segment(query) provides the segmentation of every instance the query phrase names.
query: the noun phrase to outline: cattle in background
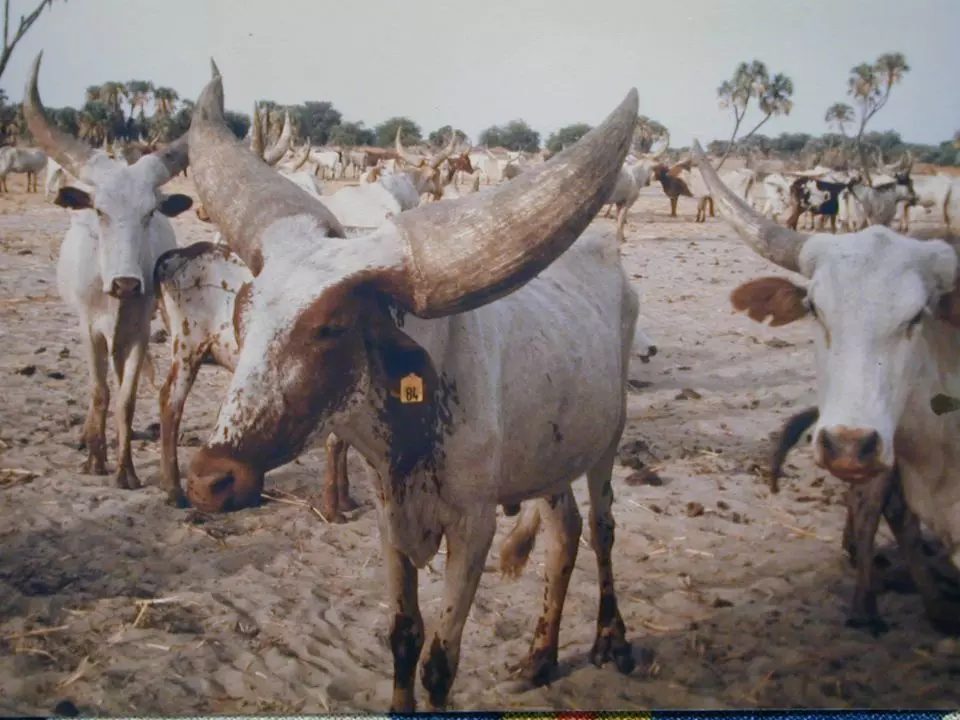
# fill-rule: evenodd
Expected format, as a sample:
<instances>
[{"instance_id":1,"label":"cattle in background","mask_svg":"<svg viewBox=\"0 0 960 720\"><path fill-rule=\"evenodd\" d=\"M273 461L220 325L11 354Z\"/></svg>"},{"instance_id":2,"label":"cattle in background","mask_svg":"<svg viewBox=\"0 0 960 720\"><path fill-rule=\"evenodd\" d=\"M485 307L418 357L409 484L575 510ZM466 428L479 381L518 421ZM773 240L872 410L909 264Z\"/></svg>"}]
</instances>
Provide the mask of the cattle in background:
<instances>
[{"instance_id":1,"label":"cattle in background","mask_svg":"<svg viewBox=\"0 0 960 720\"><path fill-rule=\"evenodd\" d=\"M888 225L894 220L898 205L908 205L917 201L911 177L908 172L900 172L895 175L892 181L868 186L859 175L852 177L841 194L838 215L842 228L848 231L860 230L872 225Z\"/></svg>"},{"instance_id":2,"label":"cattle in background","mask_svg":"<svg viewBox=\"0 0 960 720\"><path fill-rule=\"evenodd\" d=\"M635 127L638 95L633 90L608 119L566 152L497 191L412 209L362 237L343 239L343 228L319 202L290 188L239 148L222 120L222 89L219 79L209 84L197 101L190 132L192 174L205 207L254 274L241 354L211 439L192 459L186 493L194 505L205 512L246 505L258 497L265 472L295 458L313 436L334 430L360 451L372 468L391 611L390 643L394 657L394 711L414 709L413 683L425 633L417 599L417 573L447 540L443 611L425 655L421 679L435 708L445 704L457 670L462 633L495 531L497 507L535 499L551 535L546 603L527 663L528 676L545 683L555 668L563 602L579 543L581 521L569 483L586 471L591 500L592 541L597 553L601 600L592 659L599 664L612 659L623 672L635 666L613 589L610 475L625 418L626 374L638 302L622 267L614 238L586 237L574 244L612 188ZM530 354L531 342L544 351Z\"/></svg>"},{"instance_id":3,"label":"cattle in background","mask_svg":"<svg viewBox=\"0 0 960 720\"><path fill-rule=\"evenodd\" d=\"M835 232L840 205L840 195L847 187L846 183L830 182L818 179L801 177L794 180L790 187L791 212L786 222L786 226L791 229L796 230L801 215L806 212L811 213L811 228L814 215L829 219L831 231Z\"/></svg>"},{"instance_id":4,"label":"cattle in background","mask_svg":"<svg viewBox=\"0 0 960 720\"><path fill-rule=\"evenodd\" d=\"M813 431L815 462L836 477L867 490L872 514L861 519L859 531L870 540L869 557L881 511L893 530L933 625L948 632L960 632L960 601L941 592L923 551L919 520L925 522L943 543L954 565L960 569L960 413L935 413L932 399L949 393L960 377L960 289L957 285L958 254L943 241L917 241L878 225L847 236L843 242L823 233L808 236L780 226L755 213L723 185L695 143L700 168L726 219L754 251L779 266L807 277L808 285L803 288L784 278L765 278L741 285L731 297L735 307L746 310L753 319L779 326L808 316L814 320L819 414ZM851 623L881 628L874 597L854 597Z\"/></svg>"},{"instance_id":5,"label":"cattle in background","mask_svg":"<svg viewBox=\"0 0 960 720\"><path fill-rule=\"evenodd\" d=\"M0 192L8 192L6 178L9 173L23 173L27 175L27 192L38 192L38 176L47 164L47 156L42 150L30 148L6 147L0 149Z\"/></svg>"},{"instance_id":6,"label":"cattle in background","mask_svg":"<svg viewBox=\"0 0 960 720\"><path fill-rule=\"evenodd\" d=\"M140 484L133 465L130 443L138 380L148 347L150 320L156 305L152 284L154 263L162 253L176 246L175 234L167 216L174 216L189 208L192 200L184 195L163 196L158 189L187 165L186 137L131 164L112 159L48 124L36 86L42 53L34 61L22 108L27 127L40 146L71 174L93 189L89 192L70 185L59 190L55 203L75 211L62 245L57 268L58 287L63 301L77 313L91 377L91 399L83 434L88 456L82 470L95 474L106 474L105 420L109 402L108 371L112 367L120 387L116 410L119 456L115 480L119 487L134 488Z\"/></svg>"},{"instance_id":7,"label":"cattle in background","mask_svg":"<svg viewBox=\"0 0 960 720\"><path fill-rule=\"evenodd\" d=\"M660 183L664 193L669 198L671 210L670 217L676 217L676 210L679 196L685 196L697 199L697 211L695 222L705 222L708 208L711 216L714 216L714 207L712 198L708 195L696 197L690 189L688 182L682 176L683 172L689 173L690 167L690 160L669 167L661 162L653 166L653 177Z\"/></svg>"},{"instance_id":8,"label":"cattle in background","mask_svg":"<svg viewBox=\"0 0 960 720\"><path fill-rule=\"evenodd\" d=\"M243 340L244 318L253 276L240 258L224 246L200 241L187 247L171 249L159 257L154 270L154 283L171 350L170 370L160 392L161 458L162 485L171 504L184 507L187 503L181 487L177 445L184 406L202 363L211 363L234 372ZM320 511L327 522L344 522L343 512L355 509L357 504L350 498L346 462L349 445L331 433L327 439L326 473Z\"/></svg>"}]
</instances>

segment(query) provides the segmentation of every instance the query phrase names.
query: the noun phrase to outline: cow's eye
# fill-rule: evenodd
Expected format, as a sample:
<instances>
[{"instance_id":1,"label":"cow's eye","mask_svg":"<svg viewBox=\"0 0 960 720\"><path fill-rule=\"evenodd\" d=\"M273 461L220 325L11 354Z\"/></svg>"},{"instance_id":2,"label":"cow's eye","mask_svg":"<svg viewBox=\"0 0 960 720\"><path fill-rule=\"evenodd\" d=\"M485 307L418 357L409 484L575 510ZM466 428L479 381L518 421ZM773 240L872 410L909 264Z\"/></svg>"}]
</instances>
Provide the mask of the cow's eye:
<instances>
[{"instance_id":1,"label":"cow's eye","mask_svg":"<svg viewBox=\"0 0 960 720\"><path fill-rule=\"evenodd\" d=\"M324 325L316 328L314 332L315 339L324 340L337 338L346 333L347 329L348 328L340 326Z\"/></svg>"},{"instance_id":2,"label":"cow's eye","mask_svg":"<svg viewBox=\"0 0 960 720\"><path fill-rule=\"evenodd\" d=\"M811 299L807 298L806 300L806 304L809 311L813 317L819 320L820 318L817 307Z\"/></svg>"}]
</instances>

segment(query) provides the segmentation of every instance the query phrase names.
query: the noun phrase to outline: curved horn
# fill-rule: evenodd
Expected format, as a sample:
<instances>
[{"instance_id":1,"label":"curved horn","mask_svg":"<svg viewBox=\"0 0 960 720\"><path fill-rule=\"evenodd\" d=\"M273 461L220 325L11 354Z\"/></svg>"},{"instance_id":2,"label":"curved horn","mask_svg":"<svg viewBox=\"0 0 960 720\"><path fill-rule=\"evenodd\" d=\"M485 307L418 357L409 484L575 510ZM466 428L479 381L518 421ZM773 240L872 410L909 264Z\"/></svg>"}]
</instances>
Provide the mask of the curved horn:
<instances>
[{"instance_id":1,"label":"curved horn","mask_svg":"<svg viewBox=\"0 0 960 720\"><path fill-rule=\"evenodd\" d=\"M154 151L143 156L138 162L150 161L157 164L157 169L153 174L153 181L156 187L160 186L184 170L189 165L188 138L188 133L184 133L176 140L170 143L161 145Z\"/></svg>"},{"instance_id":2,"label":"curved horn","mask_svg":"<svg viewBox=\"0 0 960 720\"><path fill-rule=\"evenodd\" d=\"M246 151L224 123L222 78L218 77L210 81L199 97L195 106L189 132L189 154L193 178L204 208L214 222L218 224L231 249L241 257L255 275L260 273L269 248L262 245L262 235L269 226L284 218L296 216L307 216L314 219L318 236L344 237L343 228L333 215L318 201L292 183L282 178L259 158Z\"/></svg>"},{"instance_id":3,"label":"curved horn","mask_svg":"<svg viewBox=\"0 0 960 720\"><path fill-rule=\"evenodd\" d=\"M284 115L282 128L279 138L272 148L265 152L263 158L268 165L273 166L277 164L284 156L289 149L292 138L292 124L288 109Z\"/></svg>"},{"instance_id":4,"label":"curved horn","mask_svg":"<svg viewBox=\"0 0 960 720\"><path fill-rule=\"evenodd\" d=\"M799 254L808 236L784 227L755 212L748 206L721 181L713 167L704 155L699 142L695 140L692 149L692 155L711 194L717 202L720 211L741 237L755 252L774 263L794 272L799 272Z\"/></svg>"},{"instance_id":5,"label":"curved horn","mask_svg":"<svg viewBox=\"0 0 960 720\"><path fill-rule=\"evenodd\" d=\"M28 128L37 143L42 149L68 172L76 177L80 177L86 163L94 156L95 152L91 147L48 123L38 90L38 77L42 56L42 50L34 60L25 93L22 111Z\"/></svg>"},{"instance_id":6,"label":"curved horn","mask_svg":"<svg viewBox=\"0 0 960 720\"><path fill-rule=\"evenodd\" d=\"M296 171L303 167L310 158L311 150L311 145L310 140L311 139L307 138L304 144L303 149L303 155L301 159L294 164L292 171Z\"/></svg>"},{"instance_id":7,"label":"curved horn","mask_svg":"<svg viewBox=\"0 0 960 720\"><path fill-rule=\"evenodd\" d=\"M418 167L424 163L425 159L421 157L417 157L405 151L402 144L401 139L402 126L398 126L395 141L395 149L399 157L405 162L415 167Z\"/></svg>"},{"instance_id":8,"label":"curved horn","mask_svg":"<svg viewBox=\"0 0 960 720\"><path fill-rule=\"evenodd\" d=\"M263 125L258 104L255 101L253 111L250 143L250 149L256 157L262 159L264 152L264 138Z\"/></svg>"},{"instance_id":9,"label":"curved horn","mask_svg":"<svg viewBox=\"0 0 960 720\"><path fill-rule=\"evenodd\" d=\"M473 309L518 289L566 251L589 224L613 188L630 145L637 114L638 96L634 88L605 121L566 151L491 191L441 203L434 203L399 214L391 221L402 243L405 258L402 271L379 277L381 288L420 317L437 317Z\"/></svg>"},{"instance_id":10,"label":"curved horn","mask_svg":"<svg viewBox=\"0 0 960 720\"><path fill-rule=\"evenodd\" d=\"M436 156L430 159L429 163L432 168L437 169L446 159L450 157L455 149L457 143L455 131L452 131L450 143Z\"/></svg>"}]
</instances>

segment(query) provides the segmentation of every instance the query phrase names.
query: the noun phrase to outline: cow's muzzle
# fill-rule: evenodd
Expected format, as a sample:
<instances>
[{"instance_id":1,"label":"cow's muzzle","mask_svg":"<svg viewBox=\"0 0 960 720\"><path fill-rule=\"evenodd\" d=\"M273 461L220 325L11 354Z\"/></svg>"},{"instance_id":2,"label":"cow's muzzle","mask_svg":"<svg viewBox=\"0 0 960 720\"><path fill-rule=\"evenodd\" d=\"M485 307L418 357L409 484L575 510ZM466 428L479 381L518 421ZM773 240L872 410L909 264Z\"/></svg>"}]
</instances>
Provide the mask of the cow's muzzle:
<instances>
[{"instance_id":1,"label":"cow's muzzle","mask_svg":"<svg viewBox=\"0 0 960 720\"><path fill-rule=\"evenodd\" d=\"M139 296L142 292L142 283L138 278L130 277L117 277L112 280L109 292L110 295L118 299L131 299Z\"/></svg>"},{"instance_id":2,"label":"cow's muzzle","mask_svg":"<svg viewBox=\"0 0 960 720\"><path fill-rule=\"evenodd\" d=\"M869 428L857 428L840 425L819 430L816 441L816 463L838 478L853 483L864 482L890 469L882 461L883 442L878 432Z\"/></svg>"},{"instance_id":3,"label":"cow's muzzle","mask_svg":"<svg viewBox=\"0 0 960 720\"><path fill-rule=\"evenodd\" d=\"M263 473L246 463L226 456L212 454L201 449L191 463L186 490L187 497L192 506L203 512L225 512L256 506L260 504L264 478Z\"/></svg>"}]
</instances>

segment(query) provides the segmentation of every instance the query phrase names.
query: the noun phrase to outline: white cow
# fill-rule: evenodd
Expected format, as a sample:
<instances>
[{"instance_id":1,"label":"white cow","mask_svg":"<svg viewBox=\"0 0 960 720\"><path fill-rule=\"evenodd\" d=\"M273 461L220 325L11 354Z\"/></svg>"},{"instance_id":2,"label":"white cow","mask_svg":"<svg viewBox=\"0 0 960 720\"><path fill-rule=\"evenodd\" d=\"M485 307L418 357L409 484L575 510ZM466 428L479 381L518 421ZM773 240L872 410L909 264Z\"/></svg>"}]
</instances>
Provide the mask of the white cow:
<instances>
[{"instance_id":1,"label":"white cow","mask_svg":"<svg viewBox=\"0 0 960 720\"><path fill-rule=\"evenodd\" d=\"M609 206L605 217L609 215L610 207L615 207L617 211L617 237L620 242L625 240L624 229L628 212L639 196L640 190L650 184L653 174L654 163L645 159L631 163L627 162L621 169L614 187L606 202Z\"/></svg>"},{"instance_id":2,"label":"white cow","mask_svg":"<svg viewBox=\"0 0 960 720\"><path fill-rule=\"evenodd\" d=\"M153 288L153 267L159 255L177 245L169 217L189 209L192 200L184 195L163 196L158 188L187 165L186 137L131 164L112 159L57 129L46 120L36 84L42 53L35 59L22 108L28 127L38 144L66 170L94 189L90 192L71 186L60 189L55 203L75 211L62 245L57 270L58 287L63 301L77 313L91 376L91 399L83 434L88 454L83 471L106 475L105 421L109 398L107 375L111 366L119 384L116 418L120 456L115 477L118 486L132 489L140 485L132 462L130 442L139 373L147 351L150 321L156 303Z\"/></svg>"},{"instance_id":3,"label":"white cow","mask_svg":"<svg viewBox=\"0 0 960 720\"><path fill-rule=\"evenodd\" d=\"M918 241L878 225L842 237L821 233L808 236L772 223L749 209L721 182L709 164L701 159L699 165L724 215L746 243L763 257L806 278L805 288L785 278L764 278L737 288L734 304L760 322L771 316L777 326L809 316L815 329L819 418L813 432L816 463L839 478L857 485L873 480L899 477L908 507L887 507L884 511L907 559L931 621L952 632L960 632L960 604L939 596L920 544L919 526L907 508L929 526L945 544L955 566L960 567L960 413L936 414L933 400L939 395L956 396L960 389L960 288L957 284L958 259L955 250L941 240ZM876 606L863 608L875 614ZM694 151L702 158L698 143Z\"/></svg>"},{"instance_id":4,"label":"white cow","mask_svg":"<svg viewBox=\"0 0 960 720\"><path fill-rule=\"evenodd\" d=\"M393 708L408 711L414 708L413 682L425 632L417 600L417 573L447 540L443 609L424 658L422 680L433 706L444 706L458 667L461 636L496 528L496 506L535 500L549 530L546 604L529 656L529 676L545 683L555 667L563 602L578 547L581 522L569 483L586 472L591 500L591 539L597 552L601 599L593 661L613 660L623 672L635 666L613 588L610 474L625 419L626 376L638 302L619 261L618 245L612 237L585 237L575 244L613 186L636 125L637 95L633 90L609 118L570 149L500 189L406 211L365 236L343 239L343 228L322 204L291 188L239 147L222 120L222 87L218 78L198 98L190 132L191 173L206 208L253 273L242 351L210 441L194 457L188 475L187 498L204 512L246 505L258 498L265 472L295 458L312 438L334 430L356 448L372 467L393 626L389 635L395 663Z\"/></svg>"},{"instance_id":5,"label":"white cow","mask_svg":"<svg viewBox=\"0 0 960 720\"><path fill-rule=\"evenodd\" d=\"M38 192L37 179L39 174L47 164L47 156L42 150L31 148L5 147L0 149L0 191L7 192L6 177L9 173L25 173L27 177L27 192Z\"/></svg>"}]
</instances>

